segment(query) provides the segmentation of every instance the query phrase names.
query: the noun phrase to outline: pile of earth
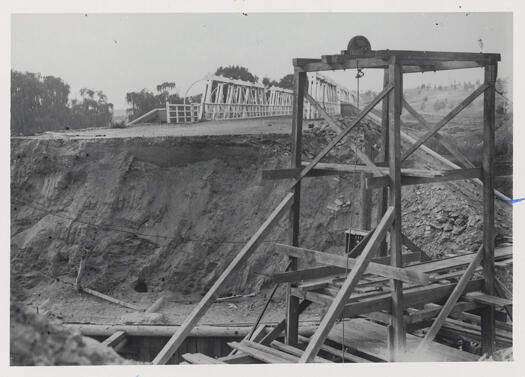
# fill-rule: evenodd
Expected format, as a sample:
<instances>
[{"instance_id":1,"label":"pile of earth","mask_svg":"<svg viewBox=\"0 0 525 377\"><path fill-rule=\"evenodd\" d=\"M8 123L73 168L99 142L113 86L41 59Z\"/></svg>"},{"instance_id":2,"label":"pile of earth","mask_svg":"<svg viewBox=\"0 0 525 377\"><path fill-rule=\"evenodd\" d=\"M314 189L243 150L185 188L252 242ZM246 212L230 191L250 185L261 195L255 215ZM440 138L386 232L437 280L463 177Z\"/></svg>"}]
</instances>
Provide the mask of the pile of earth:
<instances>
[{"instance_id":1,"label":"pile of earth","mask_svg":"<svg viewBox=\"0 0 525 377\"><path fill-rule=\"evenodd\" d=\"M66 329L57 323L52 322L42 315L30 312L22 305L12 303L10 313L10 331L11 335L10 364L14 366L38 366L61 365L96 365L119 364L129 364L134 362L122 358L111 348L104 346L97 341Z\"/></svg>"}]
</instances>

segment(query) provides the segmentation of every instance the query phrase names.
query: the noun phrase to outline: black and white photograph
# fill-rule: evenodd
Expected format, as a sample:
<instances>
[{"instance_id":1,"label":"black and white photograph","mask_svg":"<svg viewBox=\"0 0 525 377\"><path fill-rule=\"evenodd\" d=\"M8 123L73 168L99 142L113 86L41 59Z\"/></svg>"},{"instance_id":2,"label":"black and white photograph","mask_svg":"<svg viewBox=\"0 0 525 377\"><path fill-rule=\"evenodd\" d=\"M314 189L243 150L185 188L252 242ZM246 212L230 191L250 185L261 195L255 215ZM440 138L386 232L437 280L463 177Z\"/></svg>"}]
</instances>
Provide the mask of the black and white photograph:
<instances>
[{"instance_id":1,"label":"black and white photograph","mask_svg":"<svg viewBox=\"0 0 525 377\"><path fill-rule=\"evenodd\" d=\"M115 11L10 11L9 40L10 99L4 100L11 127L5 145L6 184L5 263L6 358L11 371L37 373L38 367L99 365L129 376L155 375L159 365L165 375L203 375L243 367L267 374L260 364L342 364L336 373L353 374L366 363L382 363L384 374L393 363L408 366L403 375L426 375L411 369L416 364L448 365L453 371L475 363L483 375L483 365L510 369L506 376L518 375L513 367L519 359L516 342L514 297L514 236L521 232L513 221L525 203L525 191L519 191L514 160L514 128L515 69L519 69L513 9L471 10L468 4L453 3L448 11L383 11L321 10L254 11L237 3L237 11ZM57 368L66 375L77 375L76 369ZM293 368L286 375L306 375ZM112 373L104 368L87 374ZM149 368L140 373L128 368Z\"/></svg>"}]
</instances>

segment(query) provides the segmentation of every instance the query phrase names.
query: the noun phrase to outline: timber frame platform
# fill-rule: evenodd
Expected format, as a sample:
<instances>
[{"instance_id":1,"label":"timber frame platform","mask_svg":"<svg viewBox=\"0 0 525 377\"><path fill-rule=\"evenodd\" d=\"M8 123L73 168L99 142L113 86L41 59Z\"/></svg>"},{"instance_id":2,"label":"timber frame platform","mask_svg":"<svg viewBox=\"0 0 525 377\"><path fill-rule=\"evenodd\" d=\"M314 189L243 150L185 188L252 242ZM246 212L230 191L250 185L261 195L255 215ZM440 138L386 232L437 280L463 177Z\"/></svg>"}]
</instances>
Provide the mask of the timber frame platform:
<instances>
[{"instance_id":1,"label":"timber frame platform","mask_svg":"<svg viewBox=\"0 0 525 377\"><path fill-rule=\"evenodd\" d=\"M229 356L217 359L199 354L188 354L183 356L188 363L224 363L257 362L267 363L404 361L408 360L429 361L470 361L479 359L480 355L435 342L436 336L480 343L482 354L493 355L497 347L510 347L512 343L511 295L495 277L495 262L512 259L512 246L499 247L495 253L494 208L495 104L495 84L500 54L385 50L375 51L367 49L358 51L346 50L340 54L323 56L319 59L293 59L295 79L293 105L291 169L267 172L267 176L292 180L287 194L229 265L153 361L154 365L166 363L213 303L225 281L250 257L273 227L287 215L290 225L289 245L275 244L275 250L288 256L289 264L285 271L274 276L276 284L285 283L287 287L287 310L283 321L271 329L258 325L262 315L243 341L229 343L233 350ZM419 184L460 179L478 179L483 191L483 242L476 253L465 253L449 258L432 260L401 232L401 189L404 184ZM299 244L301 180L310 176L355 173L365 173L364 188L381 190L377 223L347 255L338 255L302 248ZM454 148L461 165L449 164L455 169L443 171L429 171L402 168L403 162L418 149L436 154L423 144L482 93L483 97L483 158L481 167L474 166ZM484 69L485 82L438 123L430 126L403 98L403 74L477 67ZM384 88L351 122L345 123L329 115L317 101L308 94L307 72L367 68L384 70ZM367 153L356 148L355 153L364 165L322 164L321 160L340 142L353 143L348 136L380 101L382 104L380 128L383 154L376 163ZM310 162L302 161L303 106L305 98L339 134ZM326 306L327 310L314 334L308 338L299 335L299 316L314 301ZM428 131L406 150L402 151L401 111L405 107ZM298 259L313 263L319 267L298 270ZM426 328L424 335L411 333ZM409 249L409 253L402 253L403 244Z\"/></svg>"}]
</instances>

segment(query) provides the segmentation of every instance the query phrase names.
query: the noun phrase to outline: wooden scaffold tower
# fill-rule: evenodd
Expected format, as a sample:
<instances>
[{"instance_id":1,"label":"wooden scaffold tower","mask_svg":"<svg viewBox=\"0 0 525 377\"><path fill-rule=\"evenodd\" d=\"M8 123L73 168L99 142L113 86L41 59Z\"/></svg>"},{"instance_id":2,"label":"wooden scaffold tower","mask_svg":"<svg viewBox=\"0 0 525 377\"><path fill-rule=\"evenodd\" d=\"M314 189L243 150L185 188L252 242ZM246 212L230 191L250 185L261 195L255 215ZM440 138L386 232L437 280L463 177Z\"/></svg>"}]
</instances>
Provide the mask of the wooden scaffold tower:
<instances>
[{"instance_id":1,"label":"wooden scaffold tower","mask_svg":"<svg viewBox=\"0 0 525 377\"><path fill-rule=\"evenodd\" d=\"M272 328L254 327L245 341L230 343L237 353L216 360L222 363L257 362L327 362L335 357L351 361L395 361L406 360L417 351L426 356L418 360L477 360L480 356L435 342L436 335L453 317L455 326L464 318L470 319L469 326L479 329L479 334L469 333L471 338L479 340L484 354L492 355L497 344L506 345L507 337L497 329L505 328L499 307L509 310L510 297L501 297L502 286L495 276L495 261L512 258L512 246L495 248L494 213L495 85L500 54L478 53L381 50L372 50L365 37L355 37L341 54L323 56L319 59L294 59L294 83L291 168L264 172L266 177L292 180L287 194L237 255L153 361L154 365L166 363L212 304L226 280L250 257L273 227L283 218L288 216L290 227L289 245L275 244L275 250L289 256L289 266L285 272L274 275L275 283L287 283L287 308L284 320ZM483 186L483 244L476 253L432 260L402 233L401 196L403 186L474 178ZM365 172L367 188L381 188L377 225L345 256L306 249L299 246L299 223L302 180L311 176L353 173ZM449 145L462 166L449 162L450 170L433 170L404 168L402 163L418 149L436 154L423 144L475 99L483 93L483 155L481 168L473 166L465 156ZM403 76L408 73L476 68L484 69L484 83L439 122L430 126L403 98ZM351 122L346 123L330 115L308 92L307 73L312 72L363 68L384 70L384 88ZM321 163L322 159L341 141L352 143L348 136L380 101L382 105L380 122L382 151L381 161L374 162L370 156L356 148L355 152L362 164L353 165ZM305 98L339 134L310 162L302 161L302 135ZM312 301L327 305L327 310L314 334L308 339L299 334L299 317ZM428 130L417 140L410 138L401 130L401 112L404 107ZM298 258L317 263L318 267L298 270ZM423 338L413 335L409 331L430 327ZM411 141L412 145L403 152L401 146L401 138ZM341 355L341 350L334 348L333 342L344 346L349 353ZM378 251L385 247L388 238L387 258ZM374 291L363 289L371 286L382 286ZM403 244L412 252L402 254ZM475 277L478 271L482 271L482 278ZM284 343L277 340L284 334ZM341 323L336 322L343 316L345 320Z\"/></svg>"}]
</instances>

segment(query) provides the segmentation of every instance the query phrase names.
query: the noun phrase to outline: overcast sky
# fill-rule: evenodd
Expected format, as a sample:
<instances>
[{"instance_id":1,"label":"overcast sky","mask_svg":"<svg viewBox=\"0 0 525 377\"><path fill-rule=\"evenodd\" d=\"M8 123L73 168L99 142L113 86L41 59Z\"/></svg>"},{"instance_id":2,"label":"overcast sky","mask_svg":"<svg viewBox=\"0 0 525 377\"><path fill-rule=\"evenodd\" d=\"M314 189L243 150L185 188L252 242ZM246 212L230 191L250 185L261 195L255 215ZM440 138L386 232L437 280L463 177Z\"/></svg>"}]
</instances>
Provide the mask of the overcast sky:
<instances>
[{"instance_id":1,"label":"overcast sky","mask_svg":"<svg viewBox=\"0 0 525 377\"><path fill-rule=\"evenodd\" d=\"M482 52L497 52L503 54L499 69L500 77L512 77L512 13L292 13L202 14L108 14L12 15L12 69L58 76L70 84L73 98L81 87L87 87L105 92L117 110L125 108L125 92L147 88L153 91L157 84L166 81L176 81L179 94L183 94L191 83L214 71L218 67L233 64L242 65L261 78L267 76L275 80L292 71L293 57L318 58L324 54L335 54L344 49L352 36L362 34L370 40L373 49L395 49ZM483 78L481 68L461 71L405 75L405 87L413 87L421 83L446 83ZM382 73L367 69L361 83L361 89L379 90L382 82ZM331 75L350 89L355 89L355 70ZM198 83L189 93L199 92L200 88Z\"/></svg>"}]
</instances>

